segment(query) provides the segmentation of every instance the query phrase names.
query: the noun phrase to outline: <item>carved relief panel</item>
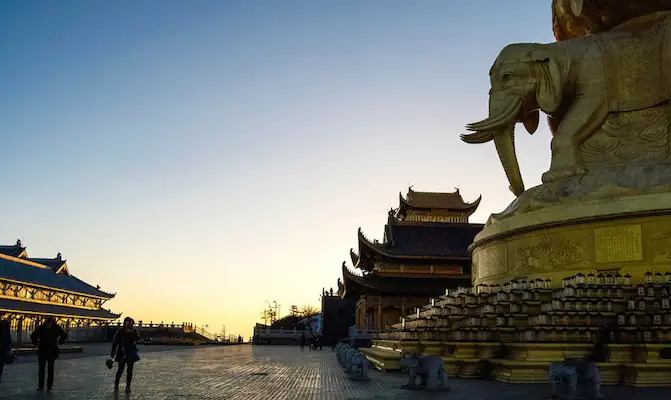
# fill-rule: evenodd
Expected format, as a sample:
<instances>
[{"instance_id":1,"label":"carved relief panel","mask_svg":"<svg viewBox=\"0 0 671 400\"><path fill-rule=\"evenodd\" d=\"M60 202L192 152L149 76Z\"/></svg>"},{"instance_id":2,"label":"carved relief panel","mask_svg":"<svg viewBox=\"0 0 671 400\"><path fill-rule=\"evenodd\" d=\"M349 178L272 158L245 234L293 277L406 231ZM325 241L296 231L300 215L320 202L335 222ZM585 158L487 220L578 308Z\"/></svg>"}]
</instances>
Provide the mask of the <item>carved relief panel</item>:
<instances>
[{"instance_id":1,"label":"carved relief panel","mask_svg":"<svg viewBox=\"0 0 671 400\"><path fill-rule=\"evenodd\" d=\"M647 240L652 247L654 256L653 263L660 263L671 262L671 231L666 231L648 237Z\"/></svg>"},{"instance_id":2,"label":"carved relief panel","mask_svg":"<svg viewBox=\"0 0 671 400\"><path fill-rule=\"evenodd\" d=\"M473 253L472 264L472 279L475 284L479 284L484 279L490 278L495 276L502 275L508 272L507 257L507 249L505 243L493 243L478 251Z\"/></svg>"},{"instance_id":3,"label":"carved relief panel","mask_svg":"<svg viewBox=\"0 0 671 400\"><path fill-rule=\"evenodd\" d=\"M583 248L577 241L560 237L552 237L545 235L537 243L530 245L518 247L515 251L513 264L510 269L512 273L521 275L560 268L564 268L581 263L585 260L585 256Z\"/></svg>"}]
</instances>

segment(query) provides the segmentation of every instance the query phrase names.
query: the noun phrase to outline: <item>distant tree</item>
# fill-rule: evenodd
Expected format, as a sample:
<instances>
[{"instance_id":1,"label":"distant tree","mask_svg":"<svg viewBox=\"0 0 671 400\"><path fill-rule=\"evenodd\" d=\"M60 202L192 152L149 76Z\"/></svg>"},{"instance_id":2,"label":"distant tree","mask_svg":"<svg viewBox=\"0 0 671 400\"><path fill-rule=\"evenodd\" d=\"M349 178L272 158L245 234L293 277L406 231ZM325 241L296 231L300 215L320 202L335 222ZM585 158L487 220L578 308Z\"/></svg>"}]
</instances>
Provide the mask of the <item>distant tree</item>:
<instances>
[{"instance_id":1,"label":"distant tree","mask_svg":"<svg viewBox=\"0 0 671 400\"><path fill-rule=\"evenodd\" d=\"M299 309L297 305L291 305L290 308L290 315L292 316L296 316L300 315Z\"/></svg>"},{"instance_id":2,"label":"distant tree","mask_svg":"<svg viewBox=\"0 0 671 400\"><path fill-rule=\"evenodd\" d=\"M300 313L303 317L307 318L312 317L320 313L320 310L315 307L311 305L303 305L300 310Z\"/></svg>"}]
</instances>

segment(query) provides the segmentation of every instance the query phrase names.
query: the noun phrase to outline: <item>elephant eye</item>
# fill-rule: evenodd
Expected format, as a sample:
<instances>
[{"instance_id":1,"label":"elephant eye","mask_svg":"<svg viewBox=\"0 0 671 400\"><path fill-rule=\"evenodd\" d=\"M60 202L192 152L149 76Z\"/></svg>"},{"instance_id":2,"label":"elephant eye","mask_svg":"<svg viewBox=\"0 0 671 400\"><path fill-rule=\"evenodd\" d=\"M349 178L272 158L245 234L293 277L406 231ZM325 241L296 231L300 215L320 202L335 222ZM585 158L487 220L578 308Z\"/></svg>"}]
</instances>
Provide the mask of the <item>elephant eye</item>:
<instances>
[{"instance_id":1,"label":"elephant eye","mask_svg":"<svg viewBox=\"0 0 671 400\"><path fill-rule=\"evenodd\" d=\"M514 74L510 73L504 73L502 76L502 82L504 83L508 82L514 78Z\"/></svg>"}]
</instances>

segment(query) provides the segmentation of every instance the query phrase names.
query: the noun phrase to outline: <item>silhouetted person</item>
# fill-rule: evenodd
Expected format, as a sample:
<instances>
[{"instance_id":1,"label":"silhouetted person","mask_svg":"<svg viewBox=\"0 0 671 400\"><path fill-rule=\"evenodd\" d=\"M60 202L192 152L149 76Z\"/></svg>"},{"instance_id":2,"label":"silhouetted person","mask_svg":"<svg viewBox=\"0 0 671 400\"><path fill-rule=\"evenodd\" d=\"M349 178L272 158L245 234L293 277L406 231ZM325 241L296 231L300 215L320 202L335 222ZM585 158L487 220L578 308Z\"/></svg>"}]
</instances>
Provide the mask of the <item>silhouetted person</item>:
<instances>
[{"instance_id":1,"label":"silhouetted person","mask_svg":"<svg viewBox=\"0 0 671 400\"><path fill-rule=\"evenodd\" d=\"M118 369L115 376L114 391L118 391L120 380L126 366L126 385L125 392L130 394L134 363L139 360L139 357L136 342L140 340L138 331L133 327L134 321L131 317L126 317L123 322L123 326L119 328L114 337L112 347L110 358L118 362Z\"/></svg>"},{"instance_id":2,"label":"silhouetted person","mask_svg":"<svg viewBox=\"0 0 671 400\"><path fill-rule=\"evenodd\" d=\"M0 381L1 381L5 360L11 358L11 345L12 341L11 338L10 325L9 321L0 318Z\"/></svg>"},{"instance_id":3,"label":"silhouetted person","mask_svg":"<svg viewBox=\"0 0 671 400\"><path fill-rule=\"evenodd\" d=\"M611 341L611 333L617 333L618 326L614 323L609 323L604 326L599 333L594 346L592 350L588 356L587 356L586 360L594 362L603 362L607 361L610 357L610 351L608 346Z\"/></svg>"},{"instance_id":4,"label":"silhouetted person","mask_svg":"<svg viewBox=\"0 0 671 400\"><path fill-rule=\"evenodd\" d=\"M301 331L300 342L300 346L301 350L303 350L306 344L306 335L304 331L302 333Z\"/></svg>"},{"instance_id":5,"label":"silhouetted person","mask_svg":"<svg viewBox=\"0 0 671 400\"><path fill-rule=\"evenodd\" d=\"M59 345L63 345L67 337L66 332L58 325L53 317L47 317L44 323L38 326L31 335L31 340L33 344L37 345L38 365L39 365L38 378L38 390L43 390L44 386L45 366L47 375L47 389L49 392L52 388L54 379L54 364L59 355Z\"/></svg>"}]
</instances>

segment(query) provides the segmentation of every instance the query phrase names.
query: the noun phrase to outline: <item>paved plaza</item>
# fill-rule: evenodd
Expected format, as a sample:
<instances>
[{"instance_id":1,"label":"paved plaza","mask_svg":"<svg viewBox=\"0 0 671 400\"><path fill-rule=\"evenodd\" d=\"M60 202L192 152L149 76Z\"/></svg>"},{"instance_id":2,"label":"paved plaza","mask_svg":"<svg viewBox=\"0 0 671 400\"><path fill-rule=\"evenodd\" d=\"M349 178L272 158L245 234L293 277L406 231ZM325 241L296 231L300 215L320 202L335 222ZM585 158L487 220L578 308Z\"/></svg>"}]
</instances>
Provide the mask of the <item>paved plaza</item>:
<instances>
[{"instance_id":1,"label":"paved plaza","mask_svg":"<svg viewBox=\"0 0 671 400\"><path fill-rule=\"evenodd\" d=\"M292 399L413 399L432 398L493 400L522 399L549 399L549 385L508 385L494 381L450 379L451 392L445 393L408 392L399 388L405 381L403 374L372 371L369 382L352 382L347 379L330 350L320 352L305 350L293 347L240 345L242 346L186 348L169 351L149 351L150 347L143 347L142 358L136 367L132 394L113 394L112 389L114 372L107 369L104 364L105 357L95 347L78 358L58 360L53 393L35 393L37 363L25 359L18 364L6 366L0 389L0 399L67 399L78 400L111 399ZM623 387L605 387L604 392L608 400L671 400L671 389L638 389Z\"/></svg>"}]
</instances>

